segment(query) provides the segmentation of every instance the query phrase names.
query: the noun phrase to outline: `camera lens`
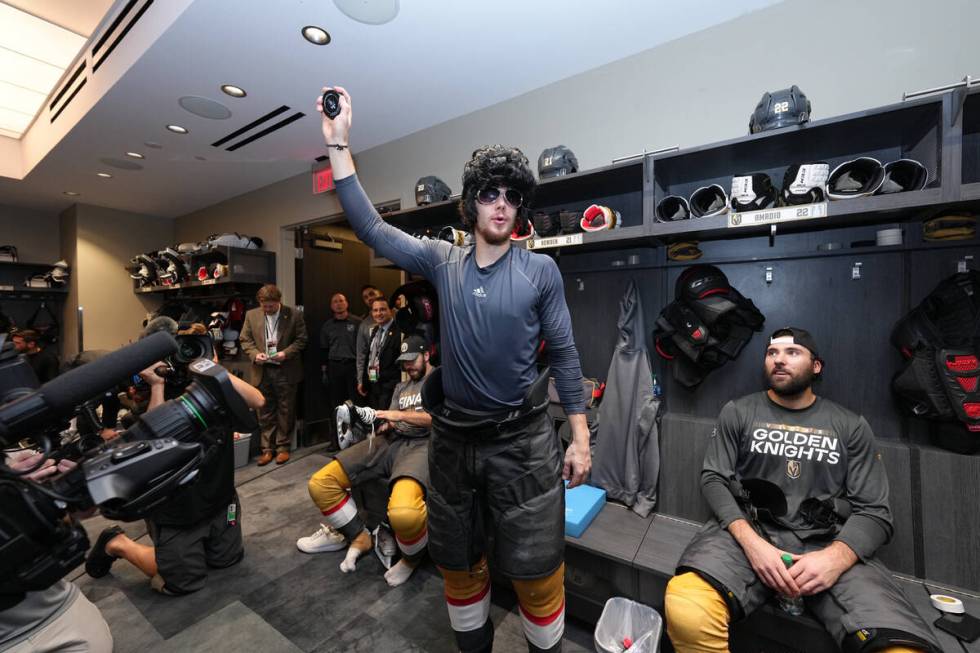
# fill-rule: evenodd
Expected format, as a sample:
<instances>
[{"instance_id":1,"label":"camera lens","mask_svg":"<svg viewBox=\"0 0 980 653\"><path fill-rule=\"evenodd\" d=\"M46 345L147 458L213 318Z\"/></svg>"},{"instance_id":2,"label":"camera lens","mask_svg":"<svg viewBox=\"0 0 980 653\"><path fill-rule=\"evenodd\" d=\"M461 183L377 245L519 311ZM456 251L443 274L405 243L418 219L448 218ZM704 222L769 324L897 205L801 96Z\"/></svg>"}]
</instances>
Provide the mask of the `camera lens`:
<instances>
[{"instance_id":1,"label":"camera lens","mask_svg":"<svg viewBox=\"0 0 980 653\"><path fill-rule=\"evenodd\" d=\"M179 343L178 355L181 361L189 362L201 357L205 357L207 353L199 341L192 339L182 339Z\"/></svg>"},{"instance_id":2,"label":"camera lens","mask_svg":"<svg viewBox=\"0 0 980 653\"><path fill-rule=\"evenodd\" d=\"M339 93L333 90L329 90L324 93L322 100L323 112L328 118L333 119L340 113L340 98Z\"/></svg>"}]
</instances>

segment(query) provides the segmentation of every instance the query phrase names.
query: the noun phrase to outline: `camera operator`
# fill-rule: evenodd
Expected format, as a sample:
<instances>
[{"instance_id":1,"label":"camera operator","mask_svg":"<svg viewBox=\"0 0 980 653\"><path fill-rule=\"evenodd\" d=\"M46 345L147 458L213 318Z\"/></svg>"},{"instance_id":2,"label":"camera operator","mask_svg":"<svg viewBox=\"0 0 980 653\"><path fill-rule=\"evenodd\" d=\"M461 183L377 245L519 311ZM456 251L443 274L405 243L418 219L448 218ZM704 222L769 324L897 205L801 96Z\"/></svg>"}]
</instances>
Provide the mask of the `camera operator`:
<instances>
[{"instance_id":1,"label":"camera operator","mask_svg":"<svg viewBox=\"0 0 980 653\"><path fill-rule=\"evenodd\" d=\"M116 559L122 558L134 565L151 579L151 587L164 594L177 596L195 592L203 587L207 576L208 568L221 569L237 564L244 556L241 526L241 508L234 485L234 452L231 432L220 434L218 452L200 468L197 480L182 488L146 521L154 546L141 544L131 539L117 526L108 527L99 535L86 561L86 572L95 579L105 576ZM162 405L165 400L165 380L154 371L163 363L157 363L139 373L150 388L149 412ZM258 389L229 373L228 379L250 409L257 410L266 402Z\"/></svg>"},{"instance_id":2,"label":"camera operator","mask_svg":"<svg viewBox=\"0 0 980 653\"><path fill-rule=\"evenodd\" d=\"M89 601L74 584L62 579L44 590L28 592L23 600L12 607L0 612L0 650L9 653L30 653L38 651L83 650L95 653L112 652L113 640L107 624L96 606ZM43 455L27 450L6 454L6 464L13 471L20 472L32 469L41 461ZM42 466L24 477L36 482L41 482L54 475L72 469L76 463L63 459L56 464L49 458Z\"/></svg>"}]
</instances>

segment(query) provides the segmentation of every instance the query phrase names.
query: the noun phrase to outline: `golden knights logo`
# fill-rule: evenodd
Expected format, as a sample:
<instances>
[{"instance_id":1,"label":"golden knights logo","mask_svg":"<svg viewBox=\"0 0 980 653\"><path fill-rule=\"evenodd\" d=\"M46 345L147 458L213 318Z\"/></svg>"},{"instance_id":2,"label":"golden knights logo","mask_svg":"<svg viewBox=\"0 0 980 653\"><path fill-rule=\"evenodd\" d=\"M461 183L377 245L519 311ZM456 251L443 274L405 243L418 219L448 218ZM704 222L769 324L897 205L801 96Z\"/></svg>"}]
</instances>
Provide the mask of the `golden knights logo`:
<instances>
[{"instance_id":1,"label":"golden knights logo","mask_svg":"<svg viewBox=\"0 0 980 653\"><path fill-rule=\"evenodd\" d=\"M801 471L801 464L799 460L787 460L786 471L788 477L792 479L796 479L800 477Z\"/></svg>"}]
</instances>

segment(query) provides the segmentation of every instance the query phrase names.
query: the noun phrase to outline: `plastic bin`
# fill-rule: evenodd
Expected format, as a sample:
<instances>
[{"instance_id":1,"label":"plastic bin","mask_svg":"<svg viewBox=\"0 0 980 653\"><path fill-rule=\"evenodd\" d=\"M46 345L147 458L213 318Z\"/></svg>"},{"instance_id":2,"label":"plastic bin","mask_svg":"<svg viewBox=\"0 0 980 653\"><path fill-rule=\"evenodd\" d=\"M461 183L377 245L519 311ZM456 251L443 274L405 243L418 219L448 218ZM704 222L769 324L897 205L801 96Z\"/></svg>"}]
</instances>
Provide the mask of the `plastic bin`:
<instances>
[{"instance_id":1,"label":"plastic bin","mask_svg":"<svg viewBox=\"0 0 980 653\"><path fill-rule=\"evenodd\" d=\"M660 614L653 608L623 597L613 597L607 600L593 636L597 653L657 653L659 646L663 624ZM628 648L625 643L631 643Z\"/></svg>"},{"instance_id":2,"label":"plastic bin","mask_svg":"<svg viewBox=\"0 0 980 653\"><path fill-rule=\"evenodd\" d=\"M251 433L236 433L234 435L234 461L235 468L245 467L249 462L250 458L250 447Z\"/></svg>"}]
</instances>

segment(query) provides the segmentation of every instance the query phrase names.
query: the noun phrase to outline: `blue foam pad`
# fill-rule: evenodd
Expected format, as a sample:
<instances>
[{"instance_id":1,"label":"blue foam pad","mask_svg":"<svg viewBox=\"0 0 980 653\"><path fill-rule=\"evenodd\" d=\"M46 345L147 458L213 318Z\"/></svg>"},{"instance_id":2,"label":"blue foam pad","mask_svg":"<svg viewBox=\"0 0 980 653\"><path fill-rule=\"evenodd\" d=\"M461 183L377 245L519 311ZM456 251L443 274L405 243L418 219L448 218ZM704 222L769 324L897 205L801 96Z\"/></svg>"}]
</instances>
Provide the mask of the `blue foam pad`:
<instances>
[{"instance_id":1,"label":"blue foam pad","mask_svg":"<svg viewBox=\"0 0 980 653\"><path fill-rule=\"evenodd\" d=\"M606 496L605 490L589 485L581 485L568 490L566 480L565 499L565 533L574 537L580 537L605 504Z\"/></svg>"}]
</instances>

